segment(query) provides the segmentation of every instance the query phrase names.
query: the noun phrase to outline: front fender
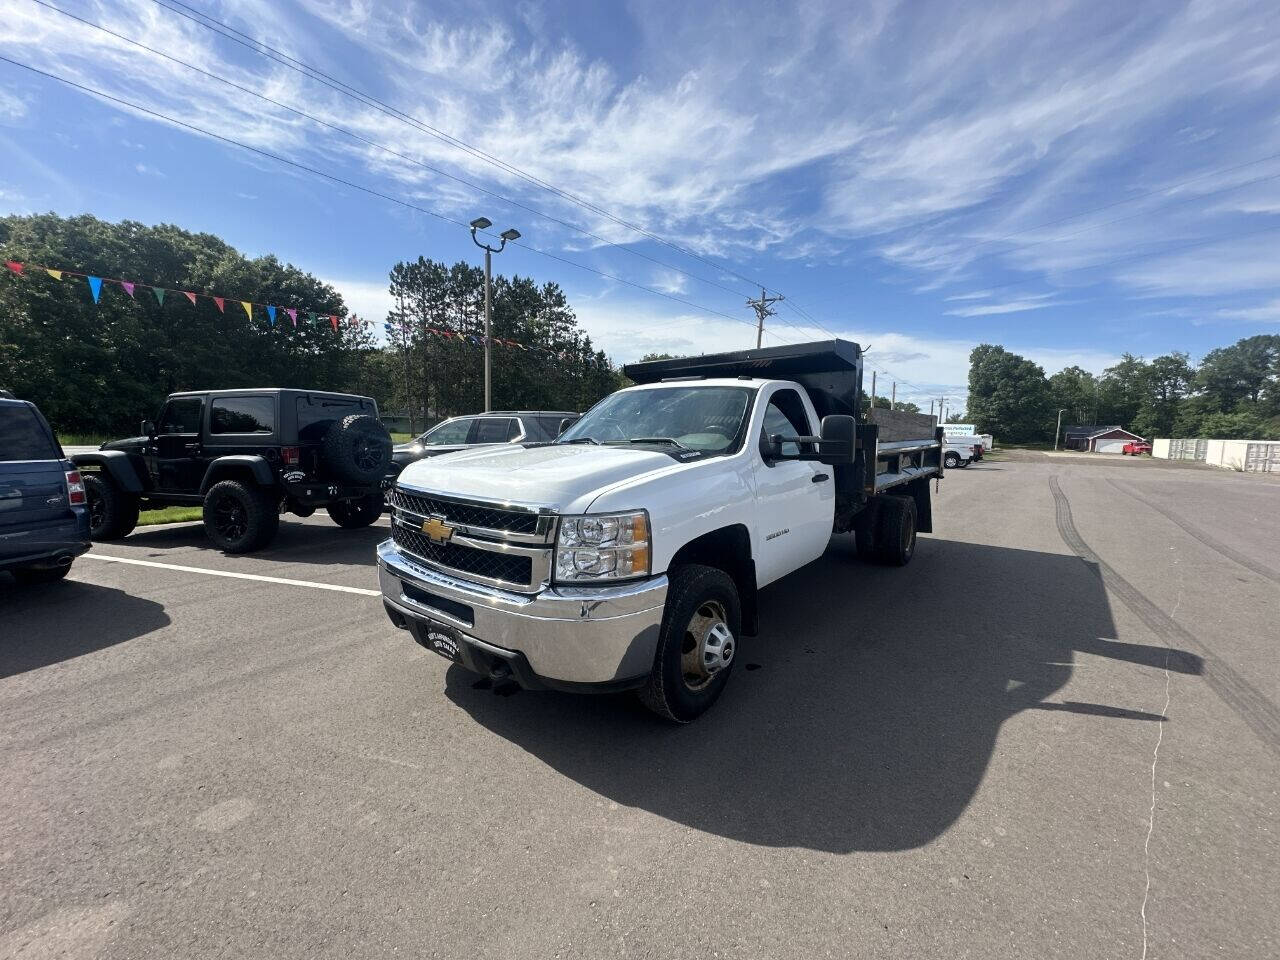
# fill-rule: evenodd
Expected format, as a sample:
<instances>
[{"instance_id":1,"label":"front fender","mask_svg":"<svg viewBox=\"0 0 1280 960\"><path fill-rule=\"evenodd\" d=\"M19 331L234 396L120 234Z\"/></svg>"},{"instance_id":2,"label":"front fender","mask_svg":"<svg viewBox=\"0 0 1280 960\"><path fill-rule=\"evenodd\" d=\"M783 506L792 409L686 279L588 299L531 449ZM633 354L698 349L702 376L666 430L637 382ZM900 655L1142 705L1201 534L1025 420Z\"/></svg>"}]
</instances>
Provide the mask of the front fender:
<instances>
[{"instance_id":1,"label":"front fender","mask_svg":"<svg viewBox=\"0 0 1280 960\"><path fill-rule=\"evenodd\" d=\"M247 470L259 486L274 486L275 476L271 466L264 457L257 455L227 455L213 460L205 472L199 491L202 497L216 483L232 474L242 475Z\"/></svg>"},{"instance_id":2,"label":"front fender","mask_svg":"<svg viewBox=\"0 0 1280 960\"><path fill-rule=\"evenodd\" d=\"M145 465L137 454L119 450L102 450L94 452L74 455L70 458L77 467L96 467L109 476L116 485L127 492L136 494L144 492L146 473Z\"/></svg>"}]
</instances>

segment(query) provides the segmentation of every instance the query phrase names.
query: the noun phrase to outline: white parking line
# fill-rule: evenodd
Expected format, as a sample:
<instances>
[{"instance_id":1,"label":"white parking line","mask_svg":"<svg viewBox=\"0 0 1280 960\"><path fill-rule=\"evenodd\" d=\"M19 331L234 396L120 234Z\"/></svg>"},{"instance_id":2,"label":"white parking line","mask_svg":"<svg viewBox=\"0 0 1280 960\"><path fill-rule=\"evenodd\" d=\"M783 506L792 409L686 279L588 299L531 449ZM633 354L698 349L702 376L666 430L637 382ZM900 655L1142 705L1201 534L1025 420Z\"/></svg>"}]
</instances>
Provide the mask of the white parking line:
<instances>
[{"instance_id":1,"label":"white parking line","mask_svg":"<svg viewBox=\"0 0 1280 960\"><path fill-rule=\"evenodd\" d=\"M178 571L230 578L333 591L373 597L381 595L381 591L377 590L316 582L195 567L128 558L109 556L93 553L85 553L84 558Z\"/></svg>"}]
</instances>

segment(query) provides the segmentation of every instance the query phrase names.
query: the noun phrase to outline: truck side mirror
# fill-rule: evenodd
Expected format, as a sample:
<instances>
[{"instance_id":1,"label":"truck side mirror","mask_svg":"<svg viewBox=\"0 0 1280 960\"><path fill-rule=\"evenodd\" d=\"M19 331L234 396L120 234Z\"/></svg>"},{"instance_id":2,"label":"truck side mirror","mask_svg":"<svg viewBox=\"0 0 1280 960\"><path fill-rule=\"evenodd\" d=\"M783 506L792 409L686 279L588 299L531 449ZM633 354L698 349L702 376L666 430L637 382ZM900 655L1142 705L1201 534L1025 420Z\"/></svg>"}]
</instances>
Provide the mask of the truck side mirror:
<instances>
[{"instance_id":1,"label":"truck side mirror","mask_svg":"<svg viewBox=\"0 0 1280 960\"><path fill-rule=\"evenodd\" d=\"M156 434L155 425L151 420L144 420L141 424L141 433L148 437L152 437Z\"/></svg>"},{"instance_id":2,"label":"truck side mirror","mask_svg":"<svg viewBox=\"0 0 1280 960\"><path fill-rule=\"evenodd\" d=\"M846 415L828 415L821 420L820 453L820 463L831 465L853 464L855 458L856 438L856 422L854 417Z\"/></svg>"}]
</instances>

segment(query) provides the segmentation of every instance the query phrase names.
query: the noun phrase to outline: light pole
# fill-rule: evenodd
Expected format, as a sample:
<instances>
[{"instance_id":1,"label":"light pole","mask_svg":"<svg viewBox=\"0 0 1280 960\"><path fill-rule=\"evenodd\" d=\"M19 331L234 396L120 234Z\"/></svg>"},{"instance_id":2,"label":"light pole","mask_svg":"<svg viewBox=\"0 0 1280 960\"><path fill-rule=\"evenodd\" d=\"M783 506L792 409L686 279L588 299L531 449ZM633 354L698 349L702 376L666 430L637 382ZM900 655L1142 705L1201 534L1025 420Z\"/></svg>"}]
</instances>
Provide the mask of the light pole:
<instances>
[{"instance_id":1,"label":"light pole","mask_svg":"<svg viewBox=\"0 0 1280 960\"><path fill-rule=\"evenodd\" d=\"M1058 451L1059 434L1061 425L1061 414L1070 408L1060 408L1057 412L1057 424L1055 428L1055 435L1054 452Z\"/></svg>"},{"instance_id":2,"label":"light pole","mask_svg":"<svg viewBox=\"0 0 1280 960\"><path fill-rule=\"evenodd\" d=\"M501 252L508 241L513 241L520 238L521 234L512 227L500 234L501 243L496 249L478 239L477 232L491 228L492 223L488 218L480 217L470 222L471 236L475 244L485 250L485 286L484 291L485 305L484 356L484 411L489 412L492 408L491 397L491 254Z\"/></svg>"}]
</instances>

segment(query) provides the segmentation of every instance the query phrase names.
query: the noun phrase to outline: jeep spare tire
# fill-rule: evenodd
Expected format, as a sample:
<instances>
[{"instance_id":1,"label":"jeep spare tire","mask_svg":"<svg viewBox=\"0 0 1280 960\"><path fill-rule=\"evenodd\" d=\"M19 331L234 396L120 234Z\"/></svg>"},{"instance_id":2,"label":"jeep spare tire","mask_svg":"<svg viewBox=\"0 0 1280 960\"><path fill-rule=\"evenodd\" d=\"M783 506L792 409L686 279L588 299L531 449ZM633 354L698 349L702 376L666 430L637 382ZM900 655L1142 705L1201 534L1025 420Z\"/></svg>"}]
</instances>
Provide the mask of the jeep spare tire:
<instances>
[{"instance_id":1,"label":"jeep spare tire","mask_svg":"<svg viewBox=\"0 0 1280 960\"><path fill-rule=\"evenodd\" d=\"M332 478L360 485L375 483L388 473L391 462L392 441L389 433L380 421L368 414L354 414L334 422L325 435L323 443L323 459Z\"/></svg>"}]
</instances>

